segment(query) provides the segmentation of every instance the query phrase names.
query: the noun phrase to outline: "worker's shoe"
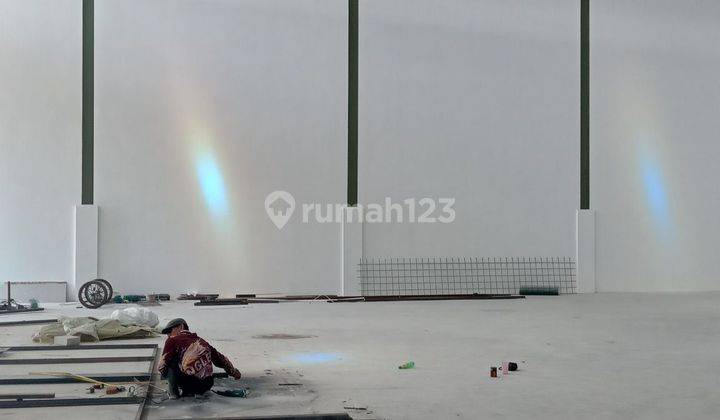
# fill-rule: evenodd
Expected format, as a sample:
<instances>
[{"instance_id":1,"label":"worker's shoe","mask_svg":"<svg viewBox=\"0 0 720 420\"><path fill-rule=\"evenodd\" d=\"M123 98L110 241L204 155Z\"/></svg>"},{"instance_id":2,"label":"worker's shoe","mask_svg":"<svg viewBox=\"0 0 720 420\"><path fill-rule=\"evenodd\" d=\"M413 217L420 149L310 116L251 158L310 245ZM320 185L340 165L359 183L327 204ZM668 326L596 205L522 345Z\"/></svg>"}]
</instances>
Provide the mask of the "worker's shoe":
<instances>
[{"instance_id":1,"label":"worker's shoe","mask_svg":"<svg viewBox=\"0 0 720 420\"><path fill-rule=\"evenodd\" d=\"M208 399L209 397L209 395L206 391L205 393L199 394L195 394L195 400L198 400L203 401Z\"/></svg>"},{"instance_id":2,"label":"worker's shoe","mask_svg":"<svg viewBox=\"0 0 720 420\"><path fill-rule=\"evenodd\" d=\"M179 389L176 387L170 386L168 390L168 393L169 399L174 400L180 399L181 397L181 395Z\"/></svg>"}]
</instances>

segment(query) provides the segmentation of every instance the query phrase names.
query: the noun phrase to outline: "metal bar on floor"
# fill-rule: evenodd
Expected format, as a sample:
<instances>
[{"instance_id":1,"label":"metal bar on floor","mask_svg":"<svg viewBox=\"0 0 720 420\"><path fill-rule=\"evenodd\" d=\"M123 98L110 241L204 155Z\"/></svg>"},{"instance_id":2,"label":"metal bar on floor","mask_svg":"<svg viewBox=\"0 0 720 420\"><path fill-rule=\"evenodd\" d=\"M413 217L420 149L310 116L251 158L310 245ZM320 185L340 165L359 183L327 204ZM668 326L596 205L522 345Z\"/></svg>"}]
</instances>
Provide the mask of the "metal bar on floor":
<instances>
[{"instance_id":1,"label":"metal bar on floor","mask_svg":"<svg viewBox=\"0 0 720 420\"><path fill-rule=\"evenodd\" d=\"M154 373L156 365L159 352L159 349L156 345L153 355L153 360L149 367L147 375L148 377L148 384L137 412L134 420L141 420L145 418L145 409L146 403L149 398L151 390L151 385L153 385L154 379Z\"/></svg>"},{"instance_id":2,"label":"metal bar on floor","mask_svg":"<svg viewBox=\"0 0 720 420\"><path fill-rule=\"evenodd\" d=\"M140 404L141 399L137 397L95 397L93 398L64 398L12 401L0 401L0 409L17 408L61 407L85 406L106 405L115 405Z\"/></svg>"},{"instance_id":3,"label":"metal bar on floor","mask_svg":"<svg viewBox=\"0 0 720 420\"><path fill-rule=\"evenodd\" d=\"M158 346L155 344L138 344L135 343L131 344L93 344L81 345L76 347L56 346L52 345L40 346L13 346L7 347L9 351L35 351L58 350L74 351L77 350L103 350L126 349L153 349Z\"/></svg>"},{"instance_id":4,"label":"metal bar on floor","mask_svg":"<svg viewBox=\"0 0 720 420\"><path fill-rule=\"evenodd\" d=\"M416 301L439 300L494 300L517 299L524 299L526 296L518 295L510 295L506 294L496 295L483 295L479 294L467 295L444 295L440 294L438 295L395 295L373 296L365 296L364 299L367 302L390 301Z\"/></svg>"},{"instance_id":5,"label":"metal bar on floor","mask_svg":"<svg viewBox=\"0 0 720 420\"><path fill-rule=\"evenodd\" d=\"M33 325L34 324L48 324L57 322L57 319L41 319L39 320L24 320L14 321L0 322L0 327L11 326Z\"/></svg>"},{"instance_id":6,"label":"metal bar on floor","mask_svg":"<svg viewBox=\"0 0 720 420\"><path fill-rule=\"evenodd\" d=\"M0 377L0 385L24 385L47 384L83 383L85 382L75 377L27 376L7 376L5 377ZM149 379L148 373L143 372L135 373L108 373L84 374L80 375L100 382L113 383L117 383L132 382L136 379L141 381L145 381Z\"/></svg>"},{"instance_id":7,"label":"metal bar on floor","mask_svg":"<svg viewBox=\"0 0 720 420\"><path fill-rule=\"evenodd\" d=\"M228 298L225 299L202 300L194 303L194 306L217 306L238 305L248 305L248 299L238 299Z\"/></svg>"},{"instance_id":8,"label":"metal bar on floor","mask_svg":"<svg viewBox=\"0 0 720 420\"><path fill-rule=\"evenodd\" d=\"M0 400L15 400L36 399L42 399L55 398L55 393L28 393L24 394L0 394Z\"/></svg>"},{"instance_id":9,"label":"metal bar on floor","mask_svg":"<svg viewBox=\"0 0 720 420\"><path fill-rule=\"evenodd\" d=\"M27 359L0 359L0 365L22 365L45 364L63 364L108 363L131 362L139 362L152 361L154 356L116 356L114 357L97 357L75 358L49 358ZM73 350L73 348L69 346L68 350Z\"/></svg>"},{"instance_id":10,"label":"metal bar on floor","mask_svg":"<svg viewBox=\"0 0 720 420\"><path fill-rule=\"evenodd\" d=\"M77 378L71 377L39 376L6 376L0 378L0 385L21 385L52 384L84 383L85 382ZM78 375L85 377L101 382L110 383L131 383L137 380L143 382L150 381L150 375L146 372L138 372L134 373L88 373ZM228 378L227 372L213 374L213 378Z\"/></svg>"},{"instance_id":11,"label":"metal bar on floor","mask_svg":"<svg viewBox=\"0 0 720 420\"><path fill-rule=\"evenodd\" d=\"M290 414L286 415L252 416L234 417L218 417L208 418L204 417L190 418L177 418L165 419L168 420L353 420L347 413L329 413L327 414L304 414L294 415Z\"/></svg>"},{"instance_id":12,"label":"metal bar on floor","mask_svg":"<svg viewBox=\"0 0 720 420\"><path fill-rule=\"evenodd\" d=\"M9 315L22 313L35 312L42 311L45 309L43 308L26 308L22 309L18 309L0 310L0 315Z\"/></svg>"}]
</instances>

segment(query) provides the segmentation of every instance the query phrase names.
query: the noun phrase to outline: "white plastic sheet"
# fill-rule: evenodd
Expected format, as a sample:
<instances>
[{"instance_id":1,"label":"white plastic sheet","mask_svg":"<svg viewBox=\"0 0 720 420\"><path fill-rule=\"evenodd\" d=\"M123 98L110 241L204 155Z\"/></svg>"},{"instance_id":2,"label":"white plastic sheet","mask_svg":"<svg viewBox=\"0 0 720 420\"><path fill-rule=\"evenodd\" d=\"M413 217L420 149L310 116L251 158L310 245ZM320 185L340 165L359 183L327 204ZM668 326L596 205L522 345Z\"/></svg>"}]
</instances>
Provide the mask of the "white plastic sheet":
<instances>
[{"instance_id":1,"label":"white plastic sheet","mask_svg":"<svg viewBox=\"0 0 720 420\"><path fill-rule=\"evenodd\" d=\"M144 326L153 328L159 324L159 318L155 313L145 308L135 306L113 311L109 318L117 320L124 325L131 325Z\"/></svg>"}]
</instances>

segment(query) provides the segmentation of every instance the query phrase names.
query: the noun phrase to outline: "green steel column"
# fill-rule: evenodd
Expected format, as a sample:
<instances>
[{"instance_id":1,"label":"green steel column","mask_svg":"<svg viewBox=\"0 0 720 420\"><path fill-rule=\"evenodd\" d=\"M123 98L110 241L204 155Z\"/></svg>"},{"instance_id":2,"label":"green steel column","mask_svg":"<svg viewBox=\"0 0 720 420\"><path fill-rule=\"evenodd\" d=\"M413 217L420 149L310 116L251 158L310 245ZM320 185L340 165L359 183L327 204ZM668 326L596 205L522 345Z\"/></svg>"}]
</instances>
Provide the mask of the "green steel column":
<instances>
[{"instance_id":1,"label":"green steel column","mask_svg":"<svg viewBox=\"0 0 720 420\"><path fill-rule=\"evenodd\" d=\"M590 123L590 116L589 112L590 102L590 69L589 14L590 4L589 0L581 0L580 24L581 28L581 63L580 76L581 84L580 91L581 101L580 166L580 183L581 209L590 209L590 133L589 129Z\"/></svg>"},{"instance_id":2,"label":"green steel column","mask_svg":"<svg viewBox=\"0 0 720 420\"><path fill-rule=\"evenodd\" d=\"M93 184L94 158L94 0L83 0L82 7L82 193L81 200L82 204L93 204L94 199Z\"/></svg>"},{"instance_id":3,"label":"green steel column","mask_svg":"<svg viewBox=\"0 0 720 420\"><path fill-rule=\"evenodd\" d=\"M348 0L349 4L348 47L348 155L347 190L347 202L348 206L356 206L358 199L358 0Z\"/></svg>"}]
</instances>

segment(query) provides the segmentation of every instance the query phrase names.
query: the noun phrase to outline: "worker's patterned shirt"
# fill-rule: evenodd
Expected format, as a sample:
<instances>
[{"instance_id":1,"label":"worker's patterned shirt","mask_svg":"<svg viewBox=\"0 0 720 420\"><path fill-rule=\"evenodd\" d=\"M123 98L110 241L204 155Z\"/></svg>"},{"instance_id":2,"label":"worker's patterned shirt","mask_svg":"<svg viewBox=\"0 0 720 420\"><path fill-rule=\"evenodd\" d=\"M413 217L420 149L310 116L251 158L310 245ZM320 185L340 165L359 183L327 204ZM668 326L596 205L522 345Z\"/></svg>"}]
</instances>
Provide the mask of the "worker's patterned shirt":
<instances>
[{"instance_id":1,"label":"worker's patterned shirt","mask_svg":"<svg viewBox=\"0 0 720 420\"><path fill-rule=\"evenodd\" d=\"M186 330L173 337L168 338L165 343L161 359L159 363L158 370L163 376L167 374L169 367L176 363L182 373L202 379L212 376L213 370L213 364L224 369L227 373L233 373L235 369L230 361L204 340L195 334Z\"/></svg>"}]
</instances>

